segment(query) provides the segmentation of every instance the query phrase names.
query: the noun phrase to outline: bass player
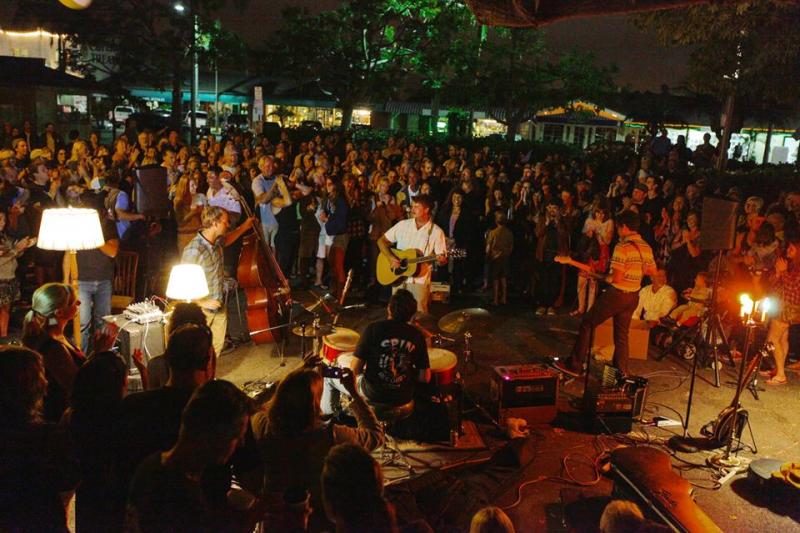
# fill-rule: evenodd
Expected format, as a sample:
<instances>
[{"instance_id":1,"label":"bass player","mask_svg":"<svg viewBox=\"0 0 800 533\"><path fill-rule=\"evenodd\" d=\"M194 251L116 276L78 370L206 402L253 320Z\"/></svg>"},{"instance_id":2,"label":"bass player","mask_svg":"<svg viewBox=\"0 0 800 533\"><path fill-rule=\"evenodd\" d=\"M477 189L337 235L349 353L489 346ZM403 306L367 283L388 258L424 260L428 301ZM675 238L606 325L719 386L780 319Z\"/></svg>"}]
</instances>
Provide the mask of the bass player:
<instances>
[{"instance_id":1,"label":"bass player","mask_svg":"<svg viewBox=\"0 0 800 533\"><path fill-rule=\"evenodd\" d=\"M438 264L443 265L447 263L447 252L445 234L442 229L431 220L431 213L434 204L432 199L429 195L419 194L412 199L411 212L412 218L403 220L391 227L377 242L380 252L388 258L393 269L400 268L401 262L392 251L393 247L403 250L410 249L416 249L424 255L436 254ZM427 313L429 308L432 267L429 263L419 264L415 276L406 278L401 287L405 288L411 292L417 303L417 311Z\"/></svg>"}]
</instances>

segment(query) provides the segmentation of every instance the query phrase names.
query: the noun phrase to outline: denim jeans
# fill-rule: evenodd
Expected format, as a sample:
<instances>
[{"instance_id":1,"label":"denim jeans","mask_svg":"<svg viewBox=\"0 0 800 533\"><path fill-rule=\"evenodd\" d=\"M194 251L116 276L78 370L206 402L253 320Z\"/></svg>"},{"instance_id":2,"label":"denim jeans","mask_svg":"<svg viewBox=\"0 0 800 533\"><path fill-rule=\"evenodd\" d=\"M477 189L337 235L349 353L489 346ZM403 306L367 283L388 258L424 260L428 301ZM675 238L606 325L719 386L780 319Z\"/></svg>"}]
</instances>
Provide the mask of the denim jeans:
<instances>
[{"instance_id":1,"label":"denim jeans","mask_svg":"<svg viewBox=\"0 0 800 533\"><path fill-rule=\"evenodd\" d=\"M638 304L639 292L624 292L613 287L609 288L597 297L594 305L585 314L580 325L578 337L567 364L574 370L578 370L586 359L591 346L590 342L594 329L608 319L613 317L613 324L614 352L613 361L615 366L626 375L628 374L629 344L629 331L632 315Z\"/></svg>"},{"instance_id":2,"label":"denim jeans","mask_svg":"<svg viewBox=\"0 0 800 533\"><path fill-rule=\"evenodd\" d=\"M89 281L79 280L78 297L80 301L81 348L87 354L92 347L94 331L102 327L102 317L111 314L111 302L113 289L111 280Z\"/></svg>"}]
</instances>

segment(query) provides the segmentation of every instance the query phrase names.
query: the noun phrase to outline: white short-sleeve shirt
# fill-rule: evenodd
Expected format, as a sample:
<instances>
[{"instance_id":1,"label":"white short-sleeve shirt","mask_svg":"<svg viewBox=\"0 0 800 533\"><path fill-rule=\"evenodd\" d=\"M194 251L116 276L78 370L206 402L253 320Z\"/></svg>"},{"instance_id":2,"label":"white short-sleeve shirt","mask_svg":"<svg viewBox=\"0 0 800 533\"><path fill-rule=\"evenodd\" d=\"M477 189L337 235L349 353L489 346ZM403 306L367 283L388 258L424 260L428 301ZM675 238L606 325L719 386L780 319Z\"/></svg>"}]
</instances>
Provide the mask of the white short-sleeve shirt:
<instances>
[{"instance_id":1,"label":"white short-sleeve shirt","mask_svg":"<svg viewBox=\"0 0 800 533\"><path fill-rule=\"evenodd\" d=\"M414 249L420 251L422 255L447 254L445 235L442 229L431 221L418 228L414 219L404 219L393 226L383 235L387 240L394 243L394 247L401 250ZM408 283L426 284L430 282L432 270L431 263L420 264L419 276L407 278Z\"/></svg>"}]
</instances>

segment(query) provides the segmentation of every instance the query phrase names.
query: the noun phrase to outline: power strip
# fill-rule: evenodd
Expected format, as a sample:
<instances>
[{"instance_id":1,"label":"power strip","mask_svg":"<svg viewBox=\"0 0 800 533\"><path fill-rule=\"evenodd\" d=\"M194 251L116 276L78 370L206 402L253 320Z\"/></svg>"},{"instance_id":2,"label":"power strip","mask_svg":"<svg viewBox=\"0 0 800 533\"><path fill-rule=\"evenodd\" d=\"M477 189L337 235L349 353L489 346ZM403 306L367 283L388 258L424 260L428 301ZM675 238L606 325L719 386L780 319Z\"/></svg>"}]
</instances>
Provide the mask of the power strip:
<instances>
[{"instance_id":1,"label":"power strip","mask_svg":"<svg viewBox=\"0 0 800 533\"><path fill-rule=\"evenodd\" d=\"M657 427L675 427L682 426L681 422L670 418L657 416L653 418L653 424Z\"/></svg>"}]
</instances>

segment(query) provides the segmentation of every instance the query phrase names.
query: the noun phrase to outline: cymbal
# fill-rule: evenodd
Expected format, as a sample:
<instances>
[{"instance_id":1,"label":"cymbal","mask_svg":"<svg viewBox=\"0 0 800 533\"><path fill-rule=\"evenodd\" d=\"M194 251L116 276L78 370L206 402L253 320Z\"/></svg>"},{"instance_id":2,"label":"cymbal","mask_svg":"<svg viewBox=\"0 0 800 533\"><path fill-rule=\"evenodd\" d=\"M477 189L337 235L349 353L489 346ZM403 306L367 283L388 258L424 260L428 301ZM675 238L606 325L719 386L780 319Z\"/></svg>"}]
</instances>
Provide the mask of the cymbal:
<instances>
[{"instance_id":1,"label":"cymbal","mask_svg":"<svg viewBox=\"0 0 800 533\"><path fill-rule=\"evenodd\" d=\"M306 326L304 332L302 326L297 326L292 329L293 333L298 336L313 337L324 336L333 333L334 327L330 325L322 325L317 328L312 327L314 326Z\"/></svg>"},{"instance_id":2,"label":"cymbal","mask_svg":"<svg viewBox=\"0 0 800 533\"><path fill-rule=\"evenodd\" d=\"M460 334L469 331L474 334L488 331L491 326L491 314L487 310L480 308L467 308L460 310L454 311L443 316L438 323L439 329L447 333L456 334Z\"/></svg>"}]
</instances>

